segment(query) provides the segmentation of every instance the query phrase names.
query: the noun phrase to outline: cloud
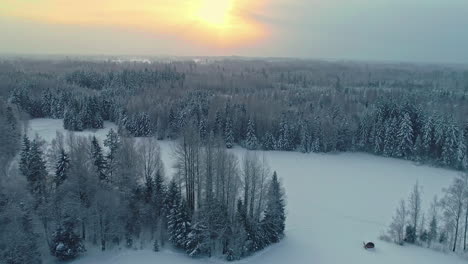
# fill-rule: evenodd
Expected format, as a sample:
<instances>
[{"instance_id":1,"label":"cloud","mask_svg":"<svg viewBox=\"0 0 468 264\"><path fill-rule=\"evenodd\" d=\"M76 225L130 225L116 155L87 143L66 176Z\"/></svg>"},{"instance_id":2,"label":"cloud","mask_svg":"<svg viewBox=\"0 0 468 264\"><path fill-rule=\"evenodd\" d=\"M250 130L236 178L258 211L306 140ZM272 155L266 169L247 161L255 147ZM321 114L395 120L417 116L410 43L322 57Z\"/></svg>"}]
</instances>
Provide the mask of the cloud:
<instances>
[{"instance_id":1,"label":"cloud","mask_svg":"<svg viewBox=\"0 0 468 264\"><path fill-rule=\"evenodd\" d=\"M118 53L149 54L284 56L373 60L422 61L468 62L468 53L464 50L468 43L468 35L465 31L468 26L468 1L461 0L294 0L111 0L3 0L0 10L0 18L9 23L0 23L0 34L10 36L0 43L1 51L29 52L54 51L82 53ZM199 7L206 5L208 1L233 1L227 16L200 17ZM211 9L200 12L204 16L210 16ZM41 43L42 47L34 44Z\"/></svg>"}]
</instances>

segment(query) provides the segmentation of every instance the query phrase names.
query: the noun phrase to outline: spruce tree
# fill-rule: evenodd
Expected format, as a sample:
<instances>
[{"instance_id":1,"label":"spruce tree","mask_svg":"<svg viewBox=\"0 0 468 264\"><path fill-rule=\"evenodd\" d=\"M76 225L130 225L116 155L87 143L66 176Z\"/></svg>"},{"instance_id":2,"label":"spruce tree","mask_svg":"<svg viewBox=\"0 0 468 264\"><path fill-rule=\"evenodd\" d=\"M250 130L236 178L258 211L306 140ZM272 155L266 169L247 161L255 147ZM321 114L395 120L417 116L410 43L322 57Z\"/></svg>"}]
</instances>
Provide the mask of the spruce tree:
<instances>
[{"instance_id":1,"label":"spruce tree","mask_svg":"<svg viewBox=\"0 0 468 264\"><path fill-rule=\"evenodd\" d=\"M175 247L186 250L187 238L190 231L190 222L186 202L182 199L180 191L175 180L172 180L169 185L165 205L166 216L167 218L168 239Z\"/></svg>"},{"instance_id":2,"label":"spruce tree","mask_svg":"<svg viewBox=\"0 0 468 264\"><path fill-rule=\"evenodd\" d=\"M201 141L204 142L206 141L208 136L207 125L205 119L201 119L199 123L199 136Z\"/></svg>"},{"instance_id":3,"label":"spruce tree","mask_svg":"<svg viewBox=\"0 0 468 264\"><path fill-rule=\"evenodd\" d=\"M447 166L452 166L456 162L457 156L457 136L458 132L456 127L453 124L448 126L445 132L444 143L442 149L442 163Z\"/></svg>"},{"instance_id":4,"label":"spruce tree","mask_svg":"<svg viewBox=\"0 0 468 264\"><path fill-rule=\"evenodd\" d=\"M290 129L288 123L284 120L283 119L280 123L279 137L276 143L276 149L279 150L292 150L292 144L290 134Z\"/></svg>"},{"instance_id":5,"label":"spruce tree","mask_svg":"<svg viewBox=\"0 0 468 264\"><path fill-rule=\"evenodd\" d=\"M394 151L396 143L397 122L398 121L394 118L390 119L388 119L385 123L384 140L384 144L383 155L388 157L392 157L394 155Z\"/></svg>"},{"instance_id":6,"label":"spruce tree","mask_svg":"<svg viewBox=\"0 0 468 264\"><path fill-rule=\"evenodd\" d=\"M91 153L95 170L98 178L101 181L107 181L108 179L106 173L106 162L103 155L101 146L100 145L96 137L94 135L91 142Z\"/></svg>"},{"instance_id":7,"label":"spruce tree","mask_svg":"<svg viewBox=\"0 0 468 264\"><path fill-rule=\"evenodd\" d=\"M437 219L435 215L433 215L429 225L428 238L427 237L428 245L429 246L430 246L432 241L436 241L438 233L437 230L438 228L437 223Z\"/></svg>"},{"instance_id":8,"label":"spruce tree","mask_svg":"<svg viewBox=\"0 0 468 264\"><path fill-rule=\"evenodd\" d=\"M234 145L234 135L232 125L232 121L229 117L226 121L225 132L225 143L227 148L229 149L233 147Z\"/></svg>"},{"instance_id":9,"label":"spruce tree","mask_svg":"<svg viewBox=\"0 0 468 264\"><path fill-rule=\"evenodd\" d=\"M105 158L107 165L106 169L107 169L106 173L110 181L114 181L114 175L118 165L117 162L117 155L121 144L119 135L112 129L110 129L104 141L104 146L106 146L109 150Z\"/></svg>"},{"instance_id":10,"label":"spruce tree","mask_svg":"<svg viewBox=\"0 0 468 264\"><path fill-rule=\"evenodd\" d=\"M274 150L276 144L275 141L274 137L270 132L266 132L263 138L263 143L262 143L264 151L265 150Z\"/></svg>"},{"instance_id":11,"label":"spruce tree","mask_svg":"<svg viewBox=\"0 0 468 264\"><path fill-rule=\"evenodd\" d=\"M29 158L31 146L31 143L29 139L25 134L23 137L22 147L21 149L20 158L19 167L22 174L26 177L28 176L29 172Z\"/></svg>"},{"instance_id":12,"label":"spruce tree","mask_svg":"<svg viewBox=\"0 0 468 264\"><path fill-rule=\"evenodd\" d=\"M413 140L414 134L413 129L410 117L408 113L404 113L402 117L399 128L398 134L398 141L397 156L405 158L407 158L411 156L413 151L414 139Z\"/></svg>"},{"instance_id":13,"label":"spruce tree","mask_svg":"<svg viewBox=\"0 0 468 264\"><path fill-rule=\"evenodd\" d=\"M249 119L247 128L246 141L246 148L250 150L254 150L257 149L258 144L258 140L256 136L255 129L255 125L253 119Z\"/></svg>"},{"instance_id":14,"label":"spruce tree","mask_svg":"<svg viewBox=\"0 0 468 264\"><path fill-rule=\"evenodd\" d=\"M266 238L269 243L275 243L282 239L284 235L285 223L286 218L285 213L285 208L284 193L276 172L274 172L270 183L269 190L267 198L267 206L261 224L263 230Z\"/></svg>"},{"instance_id":15,"label":"spruce tree","mask_svg":"<svg viewBox=\"0 0 468 264\"><path fill-rule=\"evenodd\" d=\"M153 209L157 218L161 217L161 216L163 212L164 202L166 195L166 187L164 183L164 176L161 170L158 170L155 175L154 180L154 196L153 201L154 207Z\"/></svg>"},{"instance_id":16,"label":"spruce tree","mask_svg":"<svg viewBox=\"0 0 468 264\"><path fill-rule=\"evenodd\" d=\"M59 157L56 163L55 170L55 177L54 181L57 188L58 187L67 179L70 166L70 159L68 155L63 148L60 151Z\"/></svg>"},{"instance_id":17,"label":"spruce tree","mask_svg":"<svg viewBox=\"0 0 468 264\"><path fill-rule=\"evenodd\" d=\"M28 182L28 186L31 193L36 201L36 205L43 203L46 195L46 182L47 176L46 163L43 157L43 153L40 144L37 139L32 141L30 151L28 157L28 169L26 175L25 175Z\"/></svg>"},{"instance_id":18,"label":"spruce tree","mask_svg":"<svg viewBox=\"0 0 468 264\"><path fill-rule=\"evenodd\" d=\"M306 125L302 125L301 128L301 138L300 147L300 151L304 153L308 153L311 151L312 143L312 139L311 134L309 130Z\"/></svg>"}]
</instances>

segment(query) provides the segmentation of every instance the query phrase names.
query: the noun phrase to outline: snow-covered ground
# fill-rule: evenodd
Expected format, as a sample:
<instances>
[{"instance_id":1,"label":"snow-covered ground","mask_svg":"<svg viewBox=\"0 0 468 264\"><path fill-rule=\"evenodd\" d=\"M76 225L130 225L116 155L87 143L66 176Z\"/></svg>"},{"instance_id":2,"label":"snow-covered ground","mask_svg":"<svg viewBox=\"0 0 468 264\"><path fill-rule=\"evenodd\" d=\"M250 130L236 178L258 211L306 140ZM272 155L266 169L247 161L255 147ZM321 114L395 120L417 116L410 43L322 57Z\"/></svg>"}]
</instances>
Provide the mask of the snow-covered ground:
<instances>
[{"instance_id":1,"label":"snow-covered ground","mask_svg":"<svg viewBox=\"0 0 468 264\"><path fill-rule=\"evenodd\" d=\"M415 263L434 264L445 263L449 264L463 263L467 261L454 255L411 246L400 246L378 240L378 236L386 229L399 200L407 197L414 183L418 180L423 187L423 197L426 202L432 200L432 196L440 193L442 188L447 186L458 172L448 170L416 165L410 162L358 153L328 154L308 154L272 151L262 152L266 156L273 170L277 171L283 182L287 192L287 209L286 236L284 240L251 257L240 261L242 263L263 263L267 264L300 263L336 264L341 263L378 264ZM118 264L191 263L224 262L218 259L192 259L182 254L167 250L157 253L147 250L134 251L130 250L115 251L96 253L91 252L72 263L79 264ZM54 137L56 130L63 131L61 120L35 119L30 122L30 133L36 133L48 141ZM160 141L167 173L171 174L171 150L172 142ZM107 122L103 130L81 132L76 134L89 134L93 133L102 138L113 125ZM365 251L362 246L363 240L376 242L375 251ZM246 152L242 148L232 150L240 157Z\"/></svg>"},{"instance_id":2,"label":"snow-covered ground","mask_svg":"<svg viewBox=\"0 0 468 264\"><path fill-rule=\"evenodd\" d=\"M46 141L49 142L56 137L56 132L60 132L65 135L69 132L63 128L63 119L39 118L30 120L27 127L28 135L29 137L34 138L36 134ZM114 123L106 121L104 123L104 129L91 130L87 130L79 132L74 132L75 135L80 136L84 136L95 135L98 139L103 139L111 128L118 130Z\"/></svg>"}]
</instances>

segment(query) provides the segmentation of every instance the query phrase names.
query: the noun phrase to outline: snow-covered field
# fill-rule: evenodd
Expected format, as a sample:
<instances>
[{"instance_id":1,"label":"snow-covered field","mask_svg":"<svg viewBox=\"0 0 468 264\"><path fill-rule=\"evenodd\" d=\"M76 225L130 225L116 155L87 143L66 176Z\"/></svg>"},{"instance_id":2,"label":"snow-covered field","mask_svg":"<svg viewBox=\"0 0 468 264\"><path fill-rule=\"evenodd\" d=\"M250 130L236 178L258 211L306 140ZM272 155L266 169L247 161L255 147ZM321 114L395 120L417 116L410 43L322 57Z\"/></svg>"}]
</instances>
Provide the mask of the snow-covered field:
<instances>
[{"instance_id":1,"label":"snow-covered field","mask_svg":"<svg viewBox=\"0 0 468 264\"><path fill-rule=\"evenodd\" d=\"M378 236L386 229L399 200L407 197L414 183L418 180L423 187L423 197L426 202L432 200L432 195L440 193L442 188L448 185L458 172L448 170L416 165L410 162L358 153L328 154L306 154L291 152L273 152L264 152L272 168L282 178L287 194L287 206L286 239L251 257L240 261L242 263L263 263L267 264L284 263L314 263L323 264L356 263L362 264L431 263L463 263L467 261L454 255L411 246L399 246L378 240ZM114 264L193 263L224 262L218 259L192 259L184 255L166 249L157 253L147 250L133 251L129 250L95 253L91 252L72 263L79 264ZM30 134L36 133L48 141L54 137L56 130L64 131L61 120L37 119L30 121ZM167 173L171 174L171 142L160 142ZM85 135L94 133L102 138L113 124L105 123L106 129L76 133ZM368 252L362 248L363 240L376 242L376 249ZM237 147L233 151L241 157L246 151Z\"/></svg>"}]
</instances>

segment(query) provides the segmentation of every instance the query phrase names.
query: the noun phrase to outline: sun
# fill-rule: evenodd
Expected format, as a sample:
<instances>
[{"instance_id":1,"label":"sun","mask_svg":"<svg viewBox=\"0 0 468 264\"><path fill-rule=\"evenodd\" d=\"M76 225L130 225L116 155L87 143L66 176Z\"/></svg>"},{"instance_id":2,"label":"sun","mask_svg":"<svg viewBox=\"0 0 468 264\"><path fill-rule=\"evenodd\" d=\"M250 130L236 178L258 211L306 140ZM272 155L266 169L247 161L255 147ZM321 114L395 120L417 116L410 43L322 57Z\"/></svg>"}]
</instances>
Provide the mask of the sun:
<instances>
[{"instance_id":1,"label":"sun","mask_svg":"<svg viewBox=\"0 0 468 264\"><path fill-rule=\"evenodd\" d=\"M199 8L196 15L198 20L203 23L213 27L221 28L225 27L229 25L230 15L231 10L232 12L233 4L233 0L201 0Z\"/></svg>"}]
</instances>

